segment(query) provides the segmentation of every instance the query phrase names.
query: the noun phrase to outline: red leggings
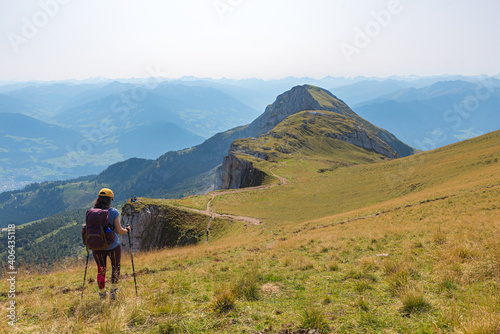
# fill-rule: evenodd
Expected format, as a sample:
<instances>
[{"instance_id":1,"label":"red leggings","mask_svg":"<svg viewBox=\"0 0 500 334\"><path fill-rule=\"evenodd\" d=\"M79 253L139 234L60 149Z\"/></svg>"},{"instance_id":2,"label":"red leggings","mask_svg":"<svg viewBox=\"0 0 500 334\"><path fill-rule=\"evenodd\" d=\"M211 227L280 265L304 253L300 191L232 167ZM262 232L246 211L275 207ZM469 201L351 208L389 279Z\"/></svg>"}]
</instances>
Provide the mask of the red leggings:
<instances>
[{"instance_id":1,"label":"red leggings","mask_svg":"<svg viewBox=\"0 0 500 334\"><path fill-rule=\"evenodd\" d=\"M106 275L107 257L109 256L111 260L112 271L111 280L112 284L118 283L120 273L121 253L121 244L111 250L93 251L93 256L98 268L97 281L99 289L105 289Z\"/></svg>"}]
</instances>

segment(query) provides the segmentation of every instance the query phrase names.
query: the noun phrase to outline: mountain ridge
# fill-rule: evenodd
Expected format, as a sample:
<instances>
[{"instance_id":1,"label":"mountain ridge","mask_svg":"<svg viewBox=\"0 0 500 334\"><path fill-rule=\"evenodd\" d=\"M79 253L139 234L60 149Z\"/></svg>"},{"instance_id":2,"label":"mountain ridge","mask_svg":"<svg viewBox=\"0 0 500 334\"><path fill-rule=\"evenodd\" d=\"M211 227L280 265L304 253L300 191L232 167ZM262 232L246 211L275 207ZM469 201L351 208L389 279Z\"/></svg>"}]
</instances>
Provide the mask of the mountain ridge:
<instances>
[{"instance_id":1,"label":"mountain ridge","mask_svg":"<svg viewBox=\"0 0 500 334\"><path fill-rule=\"evenodd\" d=\"M299 153L303 158L312 154L325 156L335 159L341 156L348 156L347 160L349 164L365 163L376 161L382 156L375 158L359 153L359 148L390 158L397 158L397 153L389 145L378 138L374 132L362 128L357 121L336 112L324 110L318 111L305 110L289 116L268 132L256 138L239 139L232 144L228 154L224 159L222 165L217 169L215 184L215 190L224 189L232 189L260 185L267 179L264 173L254 166L255 159L275 162L280 159L285 159L289 156ZM355 154L347 153L353 150L358 152ZM353 147L346 146L344 142ZM346 159L341 162L346 164Z\"/></svg>"},{"instance_id":2,"label":"mountain ridge","mask_svg":"<svg viewBox=\"0 0 500 334\"><path fill-rule=\"evenodd\" d=\"M134 160L121 162L111 165L98 175L78 186L86 190L104 186L114 189L117 200L123 200L133 196L170 197L181 197L203 192L213 186L215 174L215 168L220 165L235 140L250 137L258 137L277 125L289 115L305 110L329 110L345 117L357 123L396 151L399 156L407 156L414 152L412 148L400 141L390 133L373 125L359 116L343 102L326 90L310 85L294 86L288 91L278 96L274 103L267 107L263 114L248 125L241 126L216 134L201 144L184 150L167 152L154 160ZM0 202L0 213L4 210L4 206L19 205L9 198L7 203ZM92 200L92 192L80 195L81 203ZM72 193L81 193L77 186L73 186L72 190L65 190ZM120 175L122 179L117 179L114 175ZM22 190L11 194L21 194ZM47 186L54 191L49 183ZM107 179L106 175L112 176Z\"/></svg>"}]
</instances>

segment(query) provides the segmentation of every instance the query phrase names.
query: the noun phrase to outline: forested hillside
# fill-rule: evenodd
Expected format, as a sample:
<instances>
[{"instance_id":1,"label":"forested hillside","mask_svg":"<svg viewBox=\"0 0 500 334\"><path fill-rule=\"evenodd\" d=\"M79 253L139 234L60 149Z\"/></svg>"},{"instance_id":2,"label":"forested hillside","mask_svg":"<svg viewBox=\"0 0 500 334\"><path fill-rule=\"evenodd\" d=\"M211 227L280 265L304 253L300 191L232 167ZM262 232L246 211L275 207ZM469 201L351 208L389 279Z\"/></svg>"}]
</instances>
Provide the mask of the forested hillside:
<instances>
[{"instance_id":1,"label":"forested hillside","mask_svg":"<svg viewBox=\"0 0 500 334\"><path fill-rule=\"evenodd\" d=\"M66 258L75 258L79 256L83 256L84 247L81 241L81 226L85 221L85 217L86 209L79 209L73 211L61 213L43 219L32 223L16 227L15 238L16 263L28 267L40 267L44 265L43 255L48 265L60 263ZM6 231L0 232L0 262L6 265L8 253Z\"/></svg>"}]
</instances>

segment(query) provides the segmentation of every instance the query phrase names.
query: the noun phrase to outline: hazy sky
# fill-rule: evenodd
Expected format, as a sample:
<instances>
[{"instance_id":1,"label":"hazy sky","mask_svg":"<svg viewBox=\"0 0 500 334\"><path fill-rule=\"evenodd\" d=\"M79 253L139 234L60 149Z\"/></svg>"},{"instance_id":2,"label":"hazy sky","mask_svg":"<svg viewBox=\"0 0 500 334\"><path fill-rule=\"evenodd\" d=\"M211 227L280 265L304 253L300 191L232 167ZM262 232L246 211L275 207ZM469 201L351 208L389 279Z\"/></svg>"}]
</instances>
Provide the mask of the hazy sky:
<instances>
[{"instance_id":1,"label":"hazy sky","mask_svg":"<svg viewBox=\"0 0 500 334\"><path fill-rule=\"evenodd\" d=\"M47 80L98 77L119 78L157 76L176 78L183 76L243 78L254 77L267 79L291 76L306 76L318 78L329 76L369 76L459 74L496 74L500 72L500 0L237 0L22 0L16 1L0 0L0 80Z\"/></svg>"}]
</instances>

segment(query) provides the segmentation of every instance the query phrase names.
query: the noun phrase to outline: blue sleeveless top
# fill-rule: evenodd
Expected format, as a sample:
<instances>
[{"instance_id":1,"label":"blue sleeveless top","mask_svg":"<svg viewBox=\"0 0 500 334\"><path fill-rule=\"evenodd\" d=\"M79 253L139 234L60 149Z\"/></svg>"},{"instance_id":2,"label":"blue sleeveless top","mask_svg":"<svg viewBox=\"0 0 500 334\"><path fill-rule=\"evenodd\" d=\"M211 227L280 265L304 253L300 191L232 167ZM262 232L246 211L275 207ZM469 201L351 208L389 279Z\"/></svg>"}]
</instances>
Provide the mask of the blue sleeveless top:
<instances>
[{"instance_id":1,"label":"blue sleeveless top","mask_svg":"<svg viewBox=\"0 0 500 334\"><path fill-rule=\"evenodd\" d=\"M114 208L110 208L108 209L109 215L109 225L113 226L114 228L114 221L119 215L119 211ZM111 250L117 247L120 243L119 237L117 233L114 231L110 229L109 229L105 232L108 233L115 233L115 241L106 249L104 250Z\"/></svg>"}]
</instances>

